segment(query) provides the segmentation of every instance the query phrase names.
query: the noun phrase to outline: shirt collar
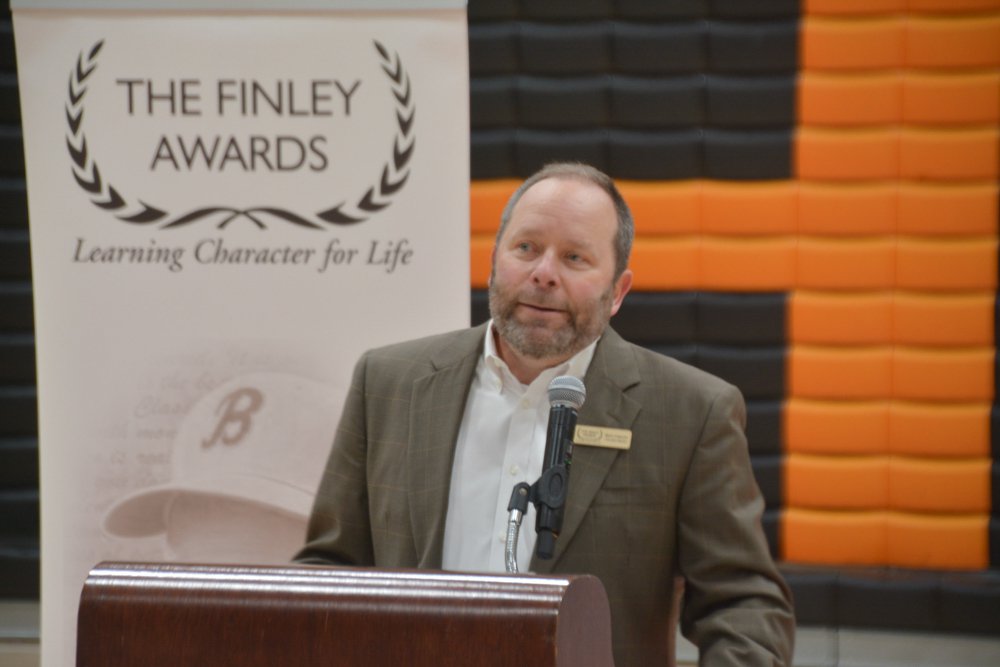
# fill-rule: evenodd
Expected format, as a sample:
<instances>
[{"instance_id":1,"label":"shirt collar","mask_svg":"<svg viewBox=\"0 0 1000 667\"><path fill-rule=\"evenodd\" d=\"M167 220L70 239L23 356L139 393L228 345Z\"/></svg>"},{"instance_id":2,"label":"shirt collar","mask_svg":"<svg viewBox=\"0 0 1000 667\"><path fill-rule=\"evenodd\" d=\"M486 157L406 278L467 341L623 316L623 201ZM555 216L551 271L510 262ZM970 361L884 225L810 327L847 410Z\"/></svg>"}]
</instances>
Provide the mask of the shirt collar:
<instances>
[{"instance_id":1,"label":"shirt collar","mask_svg":"<svg viewBox=\"0 0 1000 667\"><path fill-rule=\"evenodd\" d=\"M601 336L567 360L553 367L544 370L532 384L533 386L541 380L546 388L551 380L558 376L565 375L570 375L583 380L595 353L596 345ZM523 387L514 377L506 363L499 355L494 335L493 320L491 319L486 329L482 361L482 366L487 373L493 377L498 389L502 388L505 378Z\"/></svg>"}]
</instances>

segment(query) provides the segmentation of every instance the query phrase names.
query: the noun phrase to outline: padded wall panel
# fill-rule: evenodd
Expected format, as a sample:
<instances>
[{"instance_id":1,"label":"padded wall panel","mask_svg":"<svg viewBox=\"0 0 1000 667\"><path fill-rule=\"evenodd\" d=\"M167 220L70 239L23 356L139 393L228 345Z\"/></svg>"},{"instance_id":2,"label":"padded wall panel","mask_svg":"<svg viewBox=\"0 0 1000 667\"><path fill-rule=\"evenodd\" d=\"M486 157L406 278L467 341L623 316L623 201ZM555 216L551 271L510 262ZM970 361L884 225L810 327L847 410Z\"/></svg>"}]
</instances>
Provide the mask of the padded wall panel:
<instances>
[{"instance_id":1,"label":"padded wall panel","mask_svg":"<svg viewBox=\"0 0 1000 667\"><path fill-rule=\"evenodd\" d=\"M522 22L520 26L518 49L521 71L526 74L551 75L592 74L609 72L611 68L611 58L610 39L604 23L574 23L548 24Z\"/></svg>"},{"instance_id":2,"label":"padded wall panel","mask_svg":"<svg viewBox=\"0 0 1000 667\"><path fill-rule=\"evenodd\" d=\"M26 283L14 283L0 284L0 331L7 332L31 332L33 327L33 305L30 285Z\"/></svg>"},{"instance_id":3,"label":"padded wall panel","mask_svg":"<svg viewBox=\"0 0 1000 667\"><path fill-rule=\"evenodd\" d=\"M789 506L782 517L783 558L792 562L811 563L832 563L840 566L863 565L880 565L887 562L887 518L885 512L838 512L803 509Z\"/></svg>"},{"instance_id":4,"label":"padded wall panel","mask_svg":"<svg viewBox=\"0 0 1000 667\"><path fill-rule=\"evenodd\" d=\"M18 540L5 540L0 543L0 588L5 598L14 599L37 600L39 596L39 548L37 539L32 540L23 538Z\"/></svg>"},{"instance_id":5,"label":"padded wall panel","mask_svg":"<svg viewBox=\"0 0 1000 667\"><path fill-rule=\"evenodd\" d=\"M515 144L515 174L520 177L526 177L538 170L546 164L553 161L580 161L604 170L608 169L606 134L603 130L549 131L524 129L516 131Z\"/></svg>"},{"instance_id":6,"label":"padded wall panel","mask_svg":"<svg viewBox=\"0 0 1000 667\"><path fill-rule=\"evenodd\" d=\"M548 0L544 2L520 2L522 17L535 20L558 20L571 21L609 18L613 13L613 0Z\"/></svg>"},{"instance_id":7,"label":"padded wall panel","mask_svg":"<svg viewBox=\"0 0 1000 667\"><path fill-rule=\"evenodd\" d=\"M471 79L470 86L470 126L478 129L494 127L502 127L514 124L517 117L517 112L515 106L515 92L512 80L508 77L480 77Z\"/></svg>"},{"instance_id":8,"label":"padded wall panel","mask_svg":"<svg viewBox=\"0 0 1000 667\"><path fill-rule=\"evenodd\" d=\"M16 78L13 74L0 74L0 122L9 123L20 123L20 104Z\"/></svg>"},{"instance_id":9,"label":"padded wall panel","mask_svg":"<svg viewBox=\"0 0 1000 667\"><path fill-rule=\"evenodd\" d=\"M993 572L984 572L973 578L949 573L941 577L939 628L945 631L982 634L1000 636L1000 616L997 612L1000 607L1000 574Z\"/></svg>"},{"instance_id":10,"label":"padded wall panel","mask_svg":"<svg viewBox=\"0 0 1000 667\"><path fill-rule=\"evenodd\" d=\"M473 173L479 178L502 178L516 173L515 146L515 131L506 129L497 129L493 130L481 130L472 132L470 141L471 147L471 160L470 167Z\"/></svg>"},{"instance_id":11,"label":"padded wall panel","mask_svg":"<svg viewBox=\"0 0 1000 667\"><path fill-rule=\"evenodd\" d=\"M663 235L689 235L696 234L701 230L702 190L701 182L695 181L662 181L652 182L624 181L619 184L619 189L630 206L633 216L637 237L651 237Z\"/></svg>"},{"instance_id":12,"label":"padded wall panel","mask_svg":"<svg viewBox=\"0 0 1000 667\"><path fill-rule=\"evenodd\" d=\"M483 75L510 74L516 72L519 66L518 43L518 26L513 23L469 23L469 66L472 77Z\"/></svg>"},{"instance_id":13,"label":"padded wall panel","mask_svg":"<svg viewBox=\"0 0 1000 667\"><path fill-rule=\"evenodd\" d=\"M27 335L13 335L0 338L0 384L35 384L34 344L34 337Z\"/></svg>"},{"instance_id":14,"label":"padded wall panel","mask_svg":"<svg viewBox=\"0 0 1000 667\"><path fill-rule=\"evenodd\" d=\"M786 297L784 293L770 294L735 294L706 292L698 295L697 304L697 340L707 343L726 344L739 346L756 345L783 345L785 341L785 309Z\"/></svg>"},{"instance_id":15,"label":"padded wall panel","mask_svg":"<svg viewBox=\"0 0 1000 667\"><path fill-rule=\"evenodd\" d=\"M906 512L944 513L948 512L986 514L990 512L990 460L974 459L947 460L896 456L888 462L888 505L890 509Z\"/></svg>"},{"instance_id":16,"label":"padded wall panel","mask_svg":"<svg viewBox=\"0 0 1000 667\"><path fill-rule=\"evenodd\" d=\"M627 179L644 180L664 180L684 178L704 171L703 135L697 130L678 130L662 132L611 130L606 133L610 142L608 168Z\"/></svg>"},{"instance_id":17,"label":"padded wall panel","mask_svg":"<svg viewBox=\"0 0 1000 667\"><path fill-rule=\"evenodd\" d=\"M621 308L612 320L612 325L625 339L644 345L692 344L696 340L697 322L697 294L688 292L662 293L645 293L637 292L629 295L623 303Z\"/></svg>"},{"instance_id":18,"label":"padded wall panel","mask_svg":"<svg viewBox=\"0 0 1000 667\"><path fill-rule=\"evenodd\" d=\"M802 22L800 30L802 69L812 71L829 71L890 70L902 67L904 60L904 25L896 19L880 17L866 20L862 23L851 18L824 18L805 17Z\"/></svg>"},{"instance_id":19,"label":"padded wall panel","mask_svg":"<svg viewBox=\"0 0 1000 667\"><path fill-rule=\"evenodd\" d=\"M519 0L472 0L468 5L467 9L470 28L483 22L496 20L513 19L517 18L520 4Z\"/></svg>"},{"instance_id":20,"label":"padded wall panel","mask_svg":"<svg viewBox=\"0 0 1000 667\"><path fill-rule=\"evenodd\" d=\"M591 77L577 77L557 79L533 77L519 77L516 83L516 98L517 116L523 127L571 129L601 126L609 122L609 91L604 81Z\"/></svg>"},{"instance_id":21,"label":"padded wall panel","mask_svg":"<svg viewBox=\"0 0 1000 667\"><path fill-rule=\"evenodd\" d=\"M794 72L798 61L798 21L775 21L761 22L711 22L709 29L709 68L716 72L753 73Z\"/></svg>"},{"instance_id":22,"label":"padded wall panel","mask_svg":"<svg viewBox=\"0 0 1000 667\"><path fill-rule=\"evenodd\" d=\"M868 237L844 239L810 238L804 237L799 239L796 251L796 283L800 288L808 290L888 290L894 285L896 271L895 258L895 242L889 237Z\"/></svg>"},{"instance_id":23,"label":"padded wall panel","mask_svg":"<svg viewBox=\"0 0 1000 667\"><path fill-rule=\"evenodd\" d=\"M1000 66L1000 49L996 48L1000 41L1000 17L964 16L943 16L927 17L913 16L906 23L904 46L904 61L907 67L922 69L953 68L959 69Z\"/></svg>"},{"instance_id":24,"label":"padded wall panel","mask_svg":"<svg viewBox=\"0 0 1000 667\"><path fill-rule=\"evenodd\" d=\"M789 297L789 339L800 344L827 345L876 345L890 342L893 328L892 309L892 296L887 292L857 293L843 293L798 290Z\"/></svg>"},{"instance_id":25,"label":"padded wall panel","mask_svg":"<svg viewBox=\"0 0 1000 667\"><path fill-rule=\"evenodd\" d=\"M882 125L898 122L902 115L902 86L898 75L877 73L866 76L859 81L858 77L835 72L803 72L799 77L797 95L799 120L805 125L846 127L866 125Z\"/></svg>"},{"instance_id":26,"label":"padded wall panel","mask_svg":"<svg viewBox=\"0 0 1000 667\"><path fill-rule=\"evenodd\" d=\"M734 77L709 75L706 80L707 104L707 125L734 128L759 127L789 127L795 123L795 79L792 75L779 76Z\"/></svg>"},{"instance_id":27,"label":"padded wall panel","mask_svg":"<svg viewBox=\"0 0 1000 667\"><path fill-rule=\"evenodd\" d=\"M27 207L25 182L20 179L0 179L0 228L12 228L27 229Z\"/></svg>"},{"instance_id":28,"label":"padded wall panel","mask_svg":"<svg viewBox=\"0 0 1000 667\"><path fill-rule=\"evenodd\" d=\"M886 533L886 562L908 568L929 569L979 570L989 566L989 553L988 517L984 515L963 514L955 515L903 513L893 512L887 516Z\"/></svg>"},{"instance_id":29,"label":"padded wall panel","mask_svg":"<svg viewBox=\"0 0 1000 667\"><path fill-rule=\"evenodd\" d=\"M782 412L782 401L776 400L759 399L746 401L747 413L747 421L746 432L751 456L776 456L783 453L781 416Z\"/></svg>"},{"instance_id":30,"label":"padded wall panel","mask_svg":"<svg viewBox=\"0 0 1000 667\"><path fill-rule=\"evenodd\" d=\"M967 346L992 347L994 340L995 295L986 292L969 294L915 294L902 292L894 295L892 307L893 341L905 345L928 346Z\"/></svg>"},{"instance_id":31,"label":"padded wall panel","mask_svg":"<svg viewBox=\"0 0 1000 667\"><path fill-rule=\"evenodd\" d=\"M0 388L0 436L27 436L37 433L37 415L36 392L34 387L5 386Z\"/></svg>"},{"instance_id":32,"label":"padded wall panel","mask_svg":"<svg viewBox=\"0 0 1000 667\"><path fill-rule=\"evenodd\" d=\"M649 75L671 75L701 72L707 67L708 51L708 37L703 24L698 22L630 23L619 22L612 25L612 58L617 71Z\"/></svg>"},{"instance_id":33,"label":"padded wall panel","mask_svg":"<svg viewBox=\"0 0 1000 667\"><path fill-rule=\"evenodd\" d=\"M797 231L805 237L860 236L893 234L896 230L897 218L898 187L893 184L877 183L823 183L803 182L797 184L798 204Z\"/></svg>"},{"instance_id":34,"label":"padded wall panel","mask_svg":"<svg viewBox=\"0 0 1000 667\"><path fill-rule=\"evenodd\" d=\"M797 188L791 182L777 180L773 181L738 182L732 181L707 181L701 184L700 206L701 210L700 232L708 236L769 236L794 234L797 229Z\"/></svg>"},{"instance_id":35,"label":"padded wall panel","mask_svg":"<svg viewBox=\"0 0 1000 667\"><path fill-rule=\"evenodd\" d=\"M747 399L779 399L785 394L785 349L781 347L744 348L738 347L699 345L697 349L697 366L737 386Z\"/></svg>"},{"instance_id":36,"label":"padded wall panel","mask_svg":"<svg viewBox=\"0 0 1000 667\"><path fill-rule=\"evenodd\" d=\"M910 183L901 183L898 192L898 233L905 235L942 236L996 236L998 224L998 183Z\"/></svg>"},{"instance_id":37,"label":"padded wall panel","mask_svg":"<svg viewBox=\"0 0 1000 667\"><path fill-rule=\"evenodd\" d=\"M0 490L0 542L6 541L10 538L29 537L38 538L38 520L39 495L37 489L16 489L14 490Z\"/></svg>"},{"instance_id":38,"label":"padded wall panel","mask_svg":"<svg viewBox=\"0 0 1000 667\"><path fill-rule=\"evenodd\" d=\"M772 510L776 510L783 506L782 471L782 462L780 456L766 456L761 455L751 457L751 463L755 479L765 501L765 507Z\"/></svg>"},{"instance_id":39,"label":"padded wall panel","mask_svg":"<svg viewBox=\"0 0 1000 667\"><path fill-rule=\"evenodd\" d=\"M687 127L701 125L706 122L706 99L703 78L695 76L657 77L641 78L637 77L613 76L610 82L610 115L616 125L628 129Z\"/></svg>"},{"instance_id":40,"label":"padded wall panel","mask_svg":"<svg viewBox=\"0 0 1000 667\"><path fill-rule=\"evenodd\" d=\"M890 454L920 457L989 459L990 454L991 416L990 404L985 402L969 403L938 403L894 401L889 405L888 418L888 450Z\"/></svg>"},{"instance_id":41,"label":"padded wall panel","mask_svg":"<svg viewBox=\"0 0 1000 667\"><path fill-rule=\"evenodd\" d=\"M0 177L24 177L24 156L21 129L8 126L0 126Z\"/></svg>"},{"instance_id":42,"label":"padded wall panel","mask_svg":"<svg viewBox=\"0 0 1000 667\"><path fill-rule=\"evenodd\" d=\"M745 131L706 129L704 136L705 165L704 174L708 178L724 180L763 180L785 178L791 171L791 151L792 133L787 130Z\"/></svg>"},{"instance_id":43,"label":"padded wall panel","mask_svg":"<svg viewBox=\"0 0 1000 667\"><path fill-rule=\"evenodd\" d=\"M763 19L793 17L798 18L800 0L756 0L750 3L743 0L710 0L711 11L714 16L737 19Z\"/></svg>"},{"instance_id":44,"label":"padded wall panel","mask_svg":"<svg viewBox=\"0 0 1000 667\"><path fill-rule=\"evenodd\" d=\"M973 124L996 124L1000 119L1000 97L996 92L1000 87L1000 74L986 71L967 74L924 72L913 73L902 78L902 118L904 122L921 125Z\"/></svg>"},{"instance_id":45,"label":"padded wall panel","mask_svg":"<svg viewBox=\"0 0 1000 667\"><path fill-rule=\"evenodd\" d=\"M841 575L838 584L838 607L837 616L842 623L869 628L895 628L904 627L908 629L930 631L934 630L938 619L935 613L938 607L936 581L925 576L897 571L872 571L868 572L846 572Z\"/></svg>"},{"instance_id":46,"label":"padded wall panel","mask_svg":"<svg viewBox=\"0 0 1000 667\"><path fill-rule=\"evenodd\" d=\"M470 190L470 230L473 235L480 234L490 236L494 235L499 228L502 212L511 195L515 192L520 182L514 179L499 179L488 181L474 182Z\"/></svg>"},{"instance_id":47,"label":"padded wall panel","mask_svg":"<svg viewBox=\"0 0 1000 667\"><path fill-rule=\"evenodd\" d=\"M7 489L36 489L38 484L38 451L36 438L0 438L0 488Z\"/></svg>"},{"instance_id":48,"label":"padded wall panel","mask_svg":"<svg viewBox=\"0 0 1000 667\"><path fill-rule=\"evenodd\" d=\"M793 454L822 455L867 456L886 455L889 450L889 433L890 429L889 406L888 401L827 401L793 398L787 401L783 415L784 419L785 445L788 452Z\"/></svg>"},{"instance_id":49,"label":"padded wall panel","mask_svg":"<svg viewBox=\"0 0 1000 667\"><path fill-rule=\"evenodd\" d=\"M28 280L31 276L30 255L27 231L14 231L0 237L0 280Z\"/></svg>"},{"instance_id":50,"label":"padded wall panel","mask_svg":"<svg viewBox=\"0 0 1000 667\"><path fill-rule=\"evenodd\" d=\"M887 505L889 497L888 462L885 457L873 456L820 456L808 454L791 454L786 458L785 491L789 505L804 509L857 511L882 509ZM844 493L845 489L850 489L850 493Z\"/></svg>"}]
</instances>

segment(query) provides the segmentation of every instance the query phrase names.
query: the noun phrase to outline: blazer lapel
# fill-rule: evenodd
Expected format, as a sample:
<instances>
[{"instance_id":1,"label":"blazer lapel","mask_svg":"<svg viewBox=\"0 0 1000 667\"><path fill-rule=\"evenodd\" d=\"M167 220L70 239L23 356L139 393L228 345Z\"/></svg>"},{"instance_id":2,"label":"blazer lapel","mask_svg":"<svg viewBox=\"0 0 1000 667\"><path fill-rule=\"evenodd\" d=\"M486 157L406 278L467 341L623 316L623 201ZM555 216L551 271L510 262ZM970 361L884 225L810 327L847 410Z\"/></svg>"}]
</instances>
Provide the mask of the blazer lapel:
<instances>
[{"instance_id":1,"label":"blazer lapel","mask_svg":"<svg viewBox=\"0 0 1000 667\"><path fill-rule=\"evenodd\" d=\"M446 513L455 447L467 397L485 335L485 324L446 339L446 344L431 352L430 361L435 370L414 382L410 399L409 429L410 437L407 449L407 471L410 517L419 568L441 568Z\"/></svg>"},{"instance_id":2,"label":"blazer lapel","mask_svg":"<svg viewBox=\"0 0 1000 667\"><path fill-rule=\"evenodd\" d=\"M630 429L640 409L640 405L626 395L623 390L639 382L639 371L629 345L609 327L598 344L592 361L585 378L587 396L578 418L580 424ZM552 572L571 540L620 451L598 447L574 446L562 531L557 539L554 557L549 560L541 560L533 555L530 568L532 572L543 574Z\"/></svg>"}]
</instances>

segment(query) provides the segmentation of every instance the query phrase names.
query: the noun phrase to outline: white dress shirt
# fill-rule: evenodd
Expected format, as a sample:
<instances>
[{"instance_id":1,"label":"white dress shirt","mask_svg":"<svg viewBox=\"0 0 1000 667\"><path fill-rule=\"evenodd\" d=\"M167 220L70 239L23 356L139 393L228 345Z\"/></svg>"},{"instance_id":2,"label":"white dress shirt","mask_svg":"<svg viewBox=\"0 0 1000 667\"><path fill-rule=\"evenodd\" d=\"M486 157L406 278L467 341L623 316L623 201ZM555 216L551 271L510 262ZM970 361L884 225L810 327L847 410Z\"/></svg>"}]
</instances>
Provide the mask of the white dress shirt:
<instances>
[{"instance_id":1,"label":"white dress shirt","mask_svg":"<svg viewBox=\"0 0 1000 667\"><path fill-rule=\"evenodd\" d=\"M556 376L571 375L582 380L593 357L596 341L562 364L544 371L529 385L520 384L497 353L491 322L487 329L483 355L478 361L457 440L446 519L443 552L443 569L482 572L505 571L504 553L508 518L507 508L513 487L520 482L534 483L541 476L549 411L548 385ZM523 573L528 569L535 542L535 509L530 503L521 528L517 555L518 567Z\"/></svg>"}]
</instances>

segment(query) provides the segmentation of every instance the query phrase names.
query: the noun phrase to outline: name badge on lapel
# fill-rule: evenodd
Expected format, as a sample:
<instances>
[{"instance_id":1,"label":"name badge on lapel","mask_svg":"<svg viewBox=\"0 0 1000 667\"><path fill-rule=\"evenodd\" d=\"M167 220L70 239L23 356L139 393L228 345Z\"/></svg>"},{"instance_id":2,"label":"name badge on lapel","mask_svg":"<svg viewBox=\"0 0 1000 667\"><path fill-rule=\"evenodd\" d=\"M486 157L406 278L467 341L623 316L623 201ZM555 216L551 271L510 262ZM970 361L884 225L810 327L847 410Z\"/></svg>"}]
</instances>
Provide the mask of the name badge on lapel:
<instances>
[{"instance_id":1,"label":"name badge on lapel","mask_svg":"<svg viewBox=\"0 0 1000 667\"><path fill-rule=\"evenodd\" d=\"M626 450L630 449L632 436L631 430L605 427L582 425L577 424L575 430L573 443L577 445L599 447Z\"/></svg>"}]
</instances>

